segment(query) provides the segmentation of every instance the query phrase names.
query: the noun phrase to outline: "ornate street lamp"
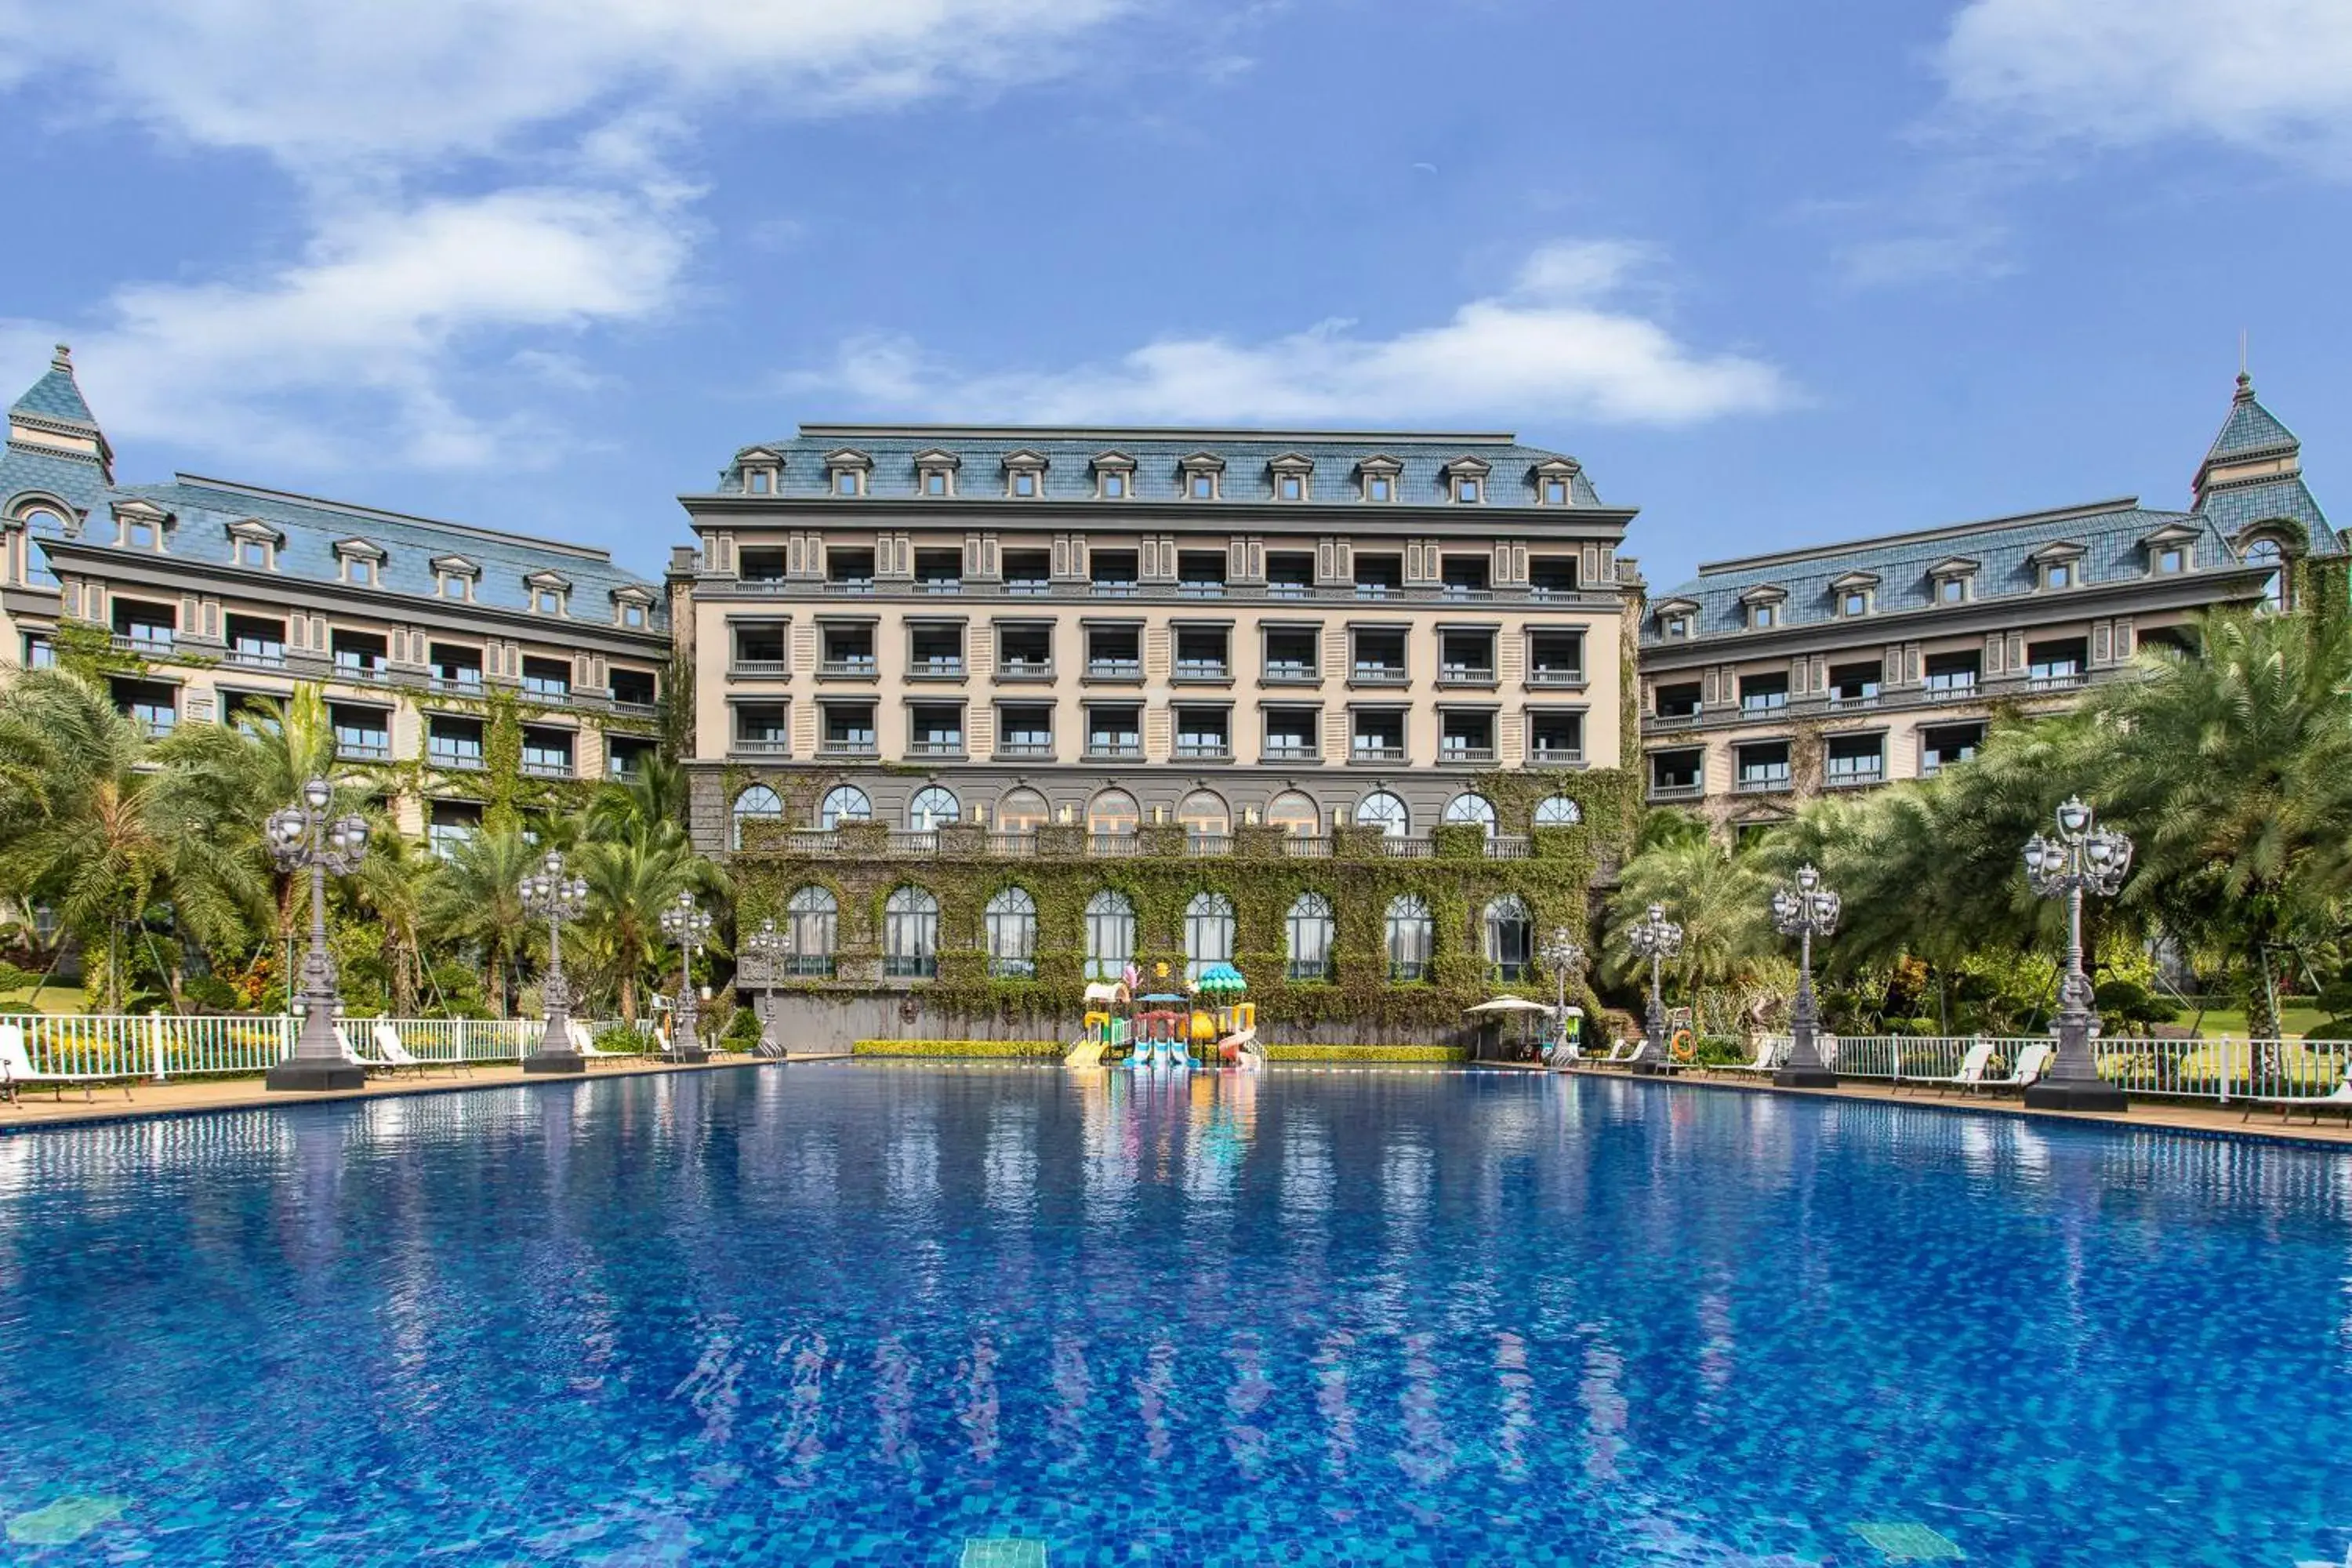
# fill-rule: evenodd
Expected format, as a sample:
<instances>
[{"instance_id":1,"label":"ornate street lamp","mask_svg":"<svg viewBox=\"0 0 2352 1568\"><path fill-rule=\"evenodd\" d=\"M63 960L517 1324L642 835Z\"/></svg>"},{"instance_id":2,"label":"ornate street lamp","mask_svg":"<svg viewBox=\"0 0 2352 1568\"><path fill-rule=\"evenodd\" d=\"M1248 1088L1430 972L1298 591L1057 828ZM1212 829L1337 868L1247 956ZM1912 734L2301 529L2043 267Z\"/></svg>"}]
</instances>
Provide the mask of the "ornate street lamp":
<instances>
[{"instance_id":1,"label":"ornate street lamp","mask_svg":"<svg viewBox=\"0 0 2352 1568\"><path fill-rule=\"evenodd\" d=\"M587 1063L570 1036L569 1022L570 988L562 966L561 927L585 913L589 888L583 878L568 875L564 858L559 850L549 849L539 868L525 875L518 888L521 903L528 915L548 921L551 957L541 988L546 1025L537 1051L522 1062L525 1073L584 1073Z\"/></svg>"},{"instance_id":2,"label":"ornate street lamp","mask_svg":"<svg viewBox=\"0 0 2352 1568\"><path fill-rule=\"evenodd\" d=\"M1662 998L1662 973L1664 961L1680 955L1685 936L1683 926L1666 920L1662 905L1651 904L1643 920L1628 928L1628 945L1636 957L1648 960L1652 973L1644 1040L1629 1065L1633 1072L1654 1074L1666 1072L1667 1019Z\"/></svg>"},{"instance_id":3,"label":"ornate street lamp","mask_svg":"<svg viewBox=\"0 0 2352 1568\"><path fill-rule=\"evenodd\" d=\"M1559 1040L1563 1046L1567 1039L1567 1016L1566 988L1570 973L1581 969L1587 955L1570 927L1561 925L1554 928L1548 935L1538 955L1541 963L1553 971L1556 978L1556 999L1555 1020Z\"/></svg>"},{"instance_id":4,"label":"ornate street lamp","mask_svg":"<svg viewBox=\"0 0 2352 1568\"><path fill-rule=\"evenodd\" d=\"M742 945L745 954L761 959L769 978L768 993L771 998L776 984L783 977L795 947L790 930L780 931L772 916L762 920L760 928L744 938ZM783 1058L786 1054L783 1046L774 1038L765 1006L761 1011L761 1033L753 1053L763 1058Z\"/></svg>"},{"instance_id":5,"label":"ornate street lamp","mask_svg":"<svg viewBox=\"0 0 2352 1568\"><path fill-rule=\"evenodd\" d=\"M270 815L265 827L273 861L284 872L310 872L311 907L309 948L302 963L300 990L293 1000L303 1019L293 1053L274 1066L265 1077L268 1089L311 1091L355 1089L364 1084L364 1068L347 1055L334 1035L338 998L335 965L328 952L325 916L325 877L330 870L341 876L354 873L364 858L370 829L365 819L354 814L329 819L332 788L323 777L307 781L298 801Z\"/></svg>"},{"instance_id":6,"label":"ornate street lamp","mask_svg":"<svg viewBox=\"0 0 2352 1568\"><path fill-rule=\"evenodd\" d=\"M1819 873L1809 864L1797 870L1794 888L1782 887L1772 896L1771 911L1775 928L1783 934L1801 938L1801 980L1790 1018L1792 1041L1789 1057L1773 1079L1781 1087L1833 1088L1839 1079L1822 1059L1817 1044L1819 1016L1810 973L1812 939L1832 935L1843 910L1839 894L1820 886Z\"/></svg>"},{"instance_id":7,"label":"ornate street lamp","mask_svg":"<svg viewBox=\"0 0 2352 1568\"><path fill-rule=\"evenodd\" d=\"M708 1053L699 1041L698 996L692 975L694 958L712 929L711 916L698 906L690 890L681 890L676 903L663 912L659 921L664 931L681 952L681 980L675 1009L674 1039L667 1059L682 1062L700 1062L708 1060Z\"/></svg>"},{"instance_id":8,"label":"ornate street lamp","mask_svg":"<svg viewBox=\"0 0 2352 1568\"><path fill-rule=\"evenodd\" d=\"M2065 897L2068 903L2067 954L2056 1020L2059 1046L2046 1073L2025 1091L2025 1104L2039 1108L2118 1112L2128 1109L2123 1090L2099 1078L2089 1041L2097 1024L2092 984L2084 971L2081 927L2084 893L2112 897L2119 890L2130 867L2134 847L2125 834L2095 826L2093 809L2075 796L2056 810L2057 836L2035 835L2023 847L2023 860L2032 888L2039 897Z\"/></svg>"}]
</instances>

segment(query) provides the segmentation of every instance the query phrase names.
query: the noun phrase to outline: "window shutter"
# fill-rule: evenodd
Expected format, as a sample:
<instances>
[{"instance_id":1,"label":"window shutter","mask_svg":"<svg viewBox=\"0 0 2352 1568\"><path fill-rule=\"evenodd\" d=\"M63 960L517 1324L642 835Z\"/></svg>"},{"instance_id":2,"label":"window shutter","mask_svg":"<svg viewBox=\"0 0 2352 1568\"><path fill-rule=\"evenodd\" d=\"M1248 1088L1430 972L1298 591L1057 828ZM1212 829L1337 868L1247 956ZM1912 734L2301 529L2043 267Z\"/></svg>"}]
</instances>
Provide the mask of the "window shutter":
<instances>
[{"instance_id":1,"label":"window shutter","mask_svg":"<svg viewBox=\"0 0 2352 1568\"><path fill-rule=\"evenodd\" d=\"M2134 621L2126 616L2115 621L2114 658L2119 663L2134 658L2136 648L2136 633Z\"/></svg>"},{"instance_id":2,"label":"window shutter","mask_svg":"<svg viewBox=\"0 0 2352 1568\"><path fill-rule=\"evenodd\" d=\"M1989 677L2000 675L2005 669L2005 641L2001 634L1994 633L1986 637L1983 659L1985 674Z\"/></svg>"}]
</instances>

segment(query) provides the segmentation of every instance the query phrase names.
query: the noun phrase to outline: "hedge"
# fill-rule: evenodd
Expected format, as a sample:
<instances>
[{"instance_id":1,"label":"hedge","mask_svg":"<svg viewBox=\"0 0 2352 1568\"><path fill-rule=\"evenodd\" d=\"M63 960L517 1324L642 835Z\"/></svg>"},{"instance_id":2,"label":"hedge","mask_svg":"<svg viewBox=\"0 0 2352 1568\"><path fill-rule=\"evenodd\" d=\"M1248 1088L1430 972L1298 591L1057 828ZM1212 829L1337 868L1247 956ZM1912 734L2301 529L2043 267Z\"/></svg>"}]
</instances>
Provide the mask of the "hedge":
<instances>
[{"instance_id":1,"label":"hedge","mask_svg":"<svg viewBox=\"0 0 2352 1568\"><path fill-rule=\"evenodd\" d=\"M1066 1055L1068 1043L1045 1040L898 1040L870 1039L853 1042L852 1056L903 1057L1054 1058L1057 1060Z\"/></svg>"},{"instance_id":2,"label":"hedge","mask_svg":"<svg viewBox=\"0 0 2352 1568\"><path fill-rule=\"evenodd\" d=\"M1272 1061L1325 1061L1381 1063L1414 1062L1428 1063L1459 1063L1471 1059L1468 1047L1432 1045L1402 1046L1355 1046L1323 1044L1269 1045L1265 1052Z\"/></svg>"}]
</instances>

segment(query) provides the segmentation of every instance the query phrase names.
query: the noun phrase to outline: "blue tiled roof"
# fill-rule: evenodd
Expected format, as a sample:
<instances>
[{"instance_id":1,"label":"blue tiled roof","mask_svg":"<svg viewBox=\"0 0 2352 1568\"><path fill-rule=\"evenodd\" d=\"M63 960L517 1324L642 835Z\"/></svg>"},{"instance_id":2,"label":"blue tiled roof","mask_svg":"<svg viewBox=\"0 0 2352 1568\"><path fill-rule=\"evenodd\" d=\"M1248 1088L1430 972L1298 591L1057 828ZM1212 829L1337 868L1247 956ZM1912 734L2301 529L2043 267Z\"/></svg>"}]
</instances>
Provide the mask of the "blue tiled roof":
<instances>
[{"instance_id":1,"label":"blue tiled roof","mask_svg":"<svg viewBox=\"0 0 2352 1568\"><path fill-rule=\"evenodd\" d=\"M1576 461L1561 453L1525 445L1510 436L1257 431L990 429L971 431L919 426L900 429L819 426L761 446L782 458L783 470L778 495L817 498L831 493L826 456L846 448L869 458L868 496L919 497L918 455L940 449L961 458L956 489L963 499L1003 496L1004 457L1025 449L1047 458L1043 499L1092 500L1096 493L1093 458L1114 451L1134 459L1134 498L1140 501L1187 500L1180 459L1205 452L1223 459L1222 495L1228 500L1275 500L1270 460L1294 453L1313 461L1308 499L1327 502L1357 500L1357 463L1381 455L1399 461L1398 495L1402 502L1450 503L1445 467L1458 458L1474 458L1489 465L1487 505L1535 507L1540 498L1534 466L1556 460ZM1571 505L1598 508L1603 504L1580 467L1570 479ZM719 493L745 492L740 459L720 474Z\"/></svg>"},{"instance_id":2,"label":"blue tiled roof","mask_svg":"<svg viewBox=\"0 0 2352 1568\"><path fill-rule=\"evenodd\" d=\"M1702 567L1698 575L1654 601L1685 600L1698 605L1696 634L1704 636L1740 629L1745 624L1741 595L1769 586L1785 592L1785 625L1799 626L1832 620L1836 605L1831 582L1856 572L1875 574L1878 613L1929 608L1934 601L1929 569L1956 557L1978 563L1973 594L1979 602L2036 592L2040 580L2038 565L2029 558L2047 545L2069 543L2083 547L2084 581L2091 584L2146 577L2148 565L2142 540L2168 524L2194 529L2196 557L2205 565L2234 558L2211 519L2197 513L2155 510L2126 500L2065 510L2003 519L1856 543L1853 547L1803 550ZM1654 614L1645 620L1642 635L1645 645L1660 642Z\"/></svg>"},{"instance_id":3,"label":"blue tiled roof","mask_svg":"<svg viewBox=\"0 0 2352 1568\"><path fill-rule=\"evenodd\" d=\"M169 549L173 555L226 564L234 559L228 526L247 518L260 520L282 535L277 554L277 574L325 582L340 581L341 566L333 547L339 541L363 540L386 552L378 568L378 585L392 592L436 598L433 559L458 555L480 567L474 603L519 612L530 609L526 575L551 570L571 582L571 620L601 626L613 623L613 590L636 586L651 595L650 626L657 630L667 623L660 586L615 566L604 552L184 475L165 484L118 487L104 493L107 503L141 499L170 512L175 517Z\"/></svg>"},{"instance_id":4,"label":"blue tiled roof","mask_svg":"<svg viewBox=\"0 0 2352 1568\"><path fill-rule=\"evenodd\" d=\"M2207 464L2261 454L2299 448L2298 439L2256 399L2249 376L2241 374L2231 410L2205 458Z\"/></svg>"},{"instance_id":5,"label":"blue tiled roof","mask_svg":"<svg viewBox=\"0 0 2352 1568\"><path fill-rule=\"evenodd\" d=\"M2308 553L2317 558L2345 553L2344 543L2328 521L2298 473L2251 483L2216 486L2206 493L2199 510L2234 542L2242 531L2256 523L2283 519L2297 523L2305 533Z\"/></svg>"},{"instance_id":6,"label":"blue tiled roof","mask_svg":"<svg viewBox=\"0 0 2352 1568\"><path fill-rule=\"evenodd\" d=\"M49 370L11 405L10 412L27 414L97 430L97 423L75 380L66 348L60 344Z\"/></svg>"}]
</instances>

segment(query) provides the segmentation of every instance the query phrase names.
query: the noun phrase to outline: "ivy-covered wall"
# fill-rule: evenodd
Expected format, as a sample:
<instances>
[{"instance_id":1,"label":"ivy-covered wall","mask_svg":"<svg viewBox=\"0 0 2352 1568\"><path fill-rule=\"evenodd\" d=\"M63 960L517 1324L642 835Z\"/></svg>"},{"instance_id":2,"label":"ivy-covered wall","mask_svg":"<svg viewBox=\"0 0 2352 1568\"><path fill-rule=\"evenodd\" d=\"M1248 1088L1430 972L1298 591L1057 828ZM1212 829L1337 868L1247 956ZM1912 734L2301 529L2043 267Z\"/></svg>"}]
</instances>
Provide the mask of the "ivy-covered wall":
<instances>
[{"instance_id":1,"label":"ivy-covered wall","mask_svg":"<svg viewBox=\"0 0 2352 1568\"><path fill-rule=\"evenodd\" d=\"M744 846L731 858L740 924L782 915L791 894L806 885L829 889L840 907L835 980L791 982L784 990L866 991L879 987L884 901L899 886L922 887L940 903L939 977L920 984L931 1014L1061 1016L1075 1025L1083 1005L1085 906L1098 889L1118 889L1132 901L1137 914L1137 962L1148 975L1160 962L1181 973L1185 905L1203 890L1224 895L1236 910L1236 963L1249 980L1262 1030L1336 1022L1450 1031L1461 1026L1463 1008L1503 990L1549 999L1549 976L1505 985L1491 979L1484 952L1483 911L1492 900L1515 893L1529 907L1537 937L1563 923L1589 941L1594 884L1622 860L1638 815L1637 776L1622 771L1511 770L1480 775L1471 786L1496 804L1500 833L1530 837L1527 858L1491 858L1476 826L1438 827L1427 857L1398 858L1373 830L1337 827L1328 858L1289 856L1281 828L1245 826L1234 833L1230 855L1193 856L1179 825L1145 825L1134 856L1089 857L1082 826L1041 827L1034 857L991 857L985 834L967 826L942 830L936 856L893 858L884 825L845 825L831 853L800 853L788 828L747 823ZM991 978L983 946L983 910L993 893L1017 885L1039 906L1034 979ZM1286 916L1299 895L1313 892L1328 899L1335 913L1334 977L1325 982L1286 980ZM1431 980L1391 984L1385 949L1385 915L1391 900L1412 893L1427 901L1436 926ZM1557 794L1577 800L1584 820L1574 826L1531 828L1535 803Z\"/></svg>"}]
</instances>

